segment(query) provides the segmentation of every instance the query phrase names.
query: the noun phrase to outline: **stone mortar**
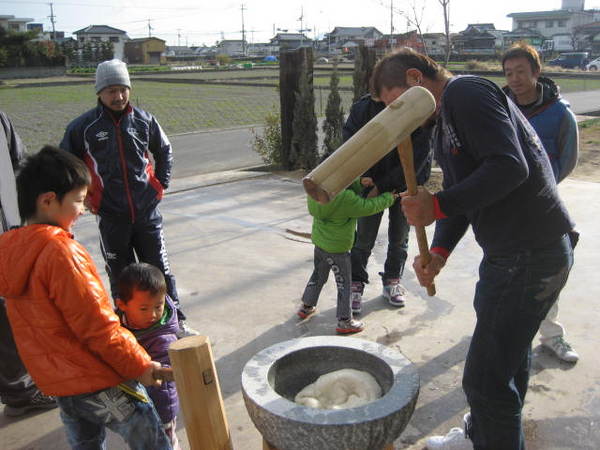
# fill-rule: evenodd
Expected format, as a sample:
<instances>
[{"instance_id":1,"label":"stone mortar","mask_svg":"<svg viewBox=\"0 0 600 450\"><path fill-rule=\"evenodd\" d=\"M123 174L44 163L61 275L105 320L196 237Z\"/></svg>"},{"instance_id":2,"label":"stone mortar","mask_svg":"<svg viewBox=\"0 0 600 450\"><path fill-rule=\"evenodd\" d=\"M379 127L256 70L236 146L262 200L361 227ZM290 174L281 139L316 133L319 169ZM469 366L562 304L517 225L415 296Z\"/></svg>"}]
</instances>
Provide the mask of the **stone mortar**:
<instances>
[{"instance_id":1,"label":"stone mortar","mask_svg":"<svg viewBox=\"0 0 600 450\"><path fill-rule=\"evenodd\" d=\"M419 391L419 377L415 366L399 352L379 344L359 339L335 336L314 336L285 341L262 350L246 363L242 373L242 392L249 415L264 439L279 450L380 450L397 439L405 428L414 410ZM315 409L294 403L293 399L299 391L322 375L342 368L350 368L367 371L379 382L384 394L380 399L359 407L340 410Z\"/></svg>"}]
</instances>

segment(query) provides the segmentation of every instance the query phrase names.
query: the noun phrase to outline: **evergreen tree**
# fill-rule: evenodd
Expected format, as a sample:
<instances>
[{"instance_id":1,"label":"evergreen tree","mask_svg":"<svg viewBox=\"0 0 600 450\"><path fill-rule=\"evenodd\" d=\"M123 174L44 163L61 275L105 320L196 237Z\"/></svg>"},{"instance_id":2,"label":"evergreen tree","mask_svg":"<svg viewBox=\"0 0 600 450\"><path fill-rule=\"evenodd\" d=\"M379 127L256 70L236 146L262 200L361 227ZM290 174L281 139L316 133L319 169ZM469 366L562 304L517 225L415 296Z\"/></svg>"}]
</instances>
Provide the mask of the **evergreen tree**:
<instances>
[{"instance_id":1,"label":"evergreen tree","mask_svg":"<svg viewBox=\"0 0 600 450\"><path fill-rule=\"evenodd\" d=\"M295 94L295 101L292 125L292 135L291 150L289 159L293 168L313 169L316 165L318 160L318 155L317 120L315 112L315 100L312 85L309 81L309 77L306 66L302 66L299 81L298 90Z\"/></svg>"},{"instance_id":2,"label":"evergreen tree","mask_svg":"<svg viewBox=\"0 0 600 450\"><path fill-rule=\"evenodd\" d=\"M334 63L332 75L330 81L330 91L327 102L325 120L322 127L324 133L323 152L323 159L327 157L337 149L342 143L342 129L344 121L344 113L341 104L341 100L338 87L339 85L339 77L337 67L337 63Z\"/></svg>"}]
</instances>

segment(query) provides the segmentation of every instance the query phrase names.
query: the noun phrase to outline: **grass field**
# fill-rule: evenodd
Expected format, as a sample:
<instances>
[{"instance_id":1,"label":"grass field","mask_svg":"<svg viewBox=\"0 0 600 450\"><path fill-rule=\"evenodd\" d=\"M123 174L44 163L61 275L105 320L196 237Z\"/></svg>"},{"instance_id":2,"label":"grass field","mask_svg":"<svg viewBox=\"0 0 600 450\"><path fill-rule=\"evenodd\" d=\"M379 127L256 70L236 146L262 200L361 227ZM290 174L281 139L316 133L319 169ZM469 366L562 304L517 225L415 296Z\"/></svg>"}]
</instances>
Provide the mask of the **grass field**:
<instances>
[{"instance_id":1,"label":"grass field","mask_svg":"<svg viewBox=\"0 0 600 450\"><path fill-rule=\"evenodd\" d=\"M266 113L279 108L278 78L278 70L236 70L220 72L204 72L161 75L171 78L194 79L230 79L263 82L259 80L248 80L249 77L272 77L265 79L272 87L210 85L163 83L152 81L153 75L134 80L131 100L134 105L142 107L155 115L167 133L172 134L227 127L262 124ZM92 84L84 85L17 88L0 88L0 108L10 116L27 146L32 149L38 149L44 144L58 145L68 123L82 113L95 106L95 97ZM323 116L328 98L329 77L314 77L316 115ZM600 80L582 80L558 79L562 92L600 90ZM353 92L344 89L341 93L344 111L349 112ZM352 88L352 76L344 72L340 78L340 87ZM493 81L503 86L504 77L489 77ZM317 69L316 74L327 73Z\"/></svg>"}]
</instances>

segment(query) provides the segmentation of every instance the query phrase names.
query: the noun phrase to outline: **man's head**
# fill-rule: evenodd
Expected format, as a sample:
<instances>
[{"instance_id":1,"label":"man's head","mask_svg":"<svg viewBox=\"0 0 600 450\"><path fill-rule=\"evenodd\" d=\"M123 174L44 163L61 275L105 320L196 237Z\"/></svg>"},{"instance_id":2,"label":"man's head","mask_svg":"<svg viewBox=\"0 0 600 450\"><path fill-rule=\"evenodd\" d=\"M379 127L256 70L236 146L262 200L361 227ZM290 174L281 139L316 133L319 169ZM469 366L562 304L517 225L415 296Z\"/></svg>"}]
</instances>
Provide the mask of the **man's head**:
<instances>
[{"instance_id":1,"label":"man's head","mask_svg":"<svg viewBox=\"0 0 600 450\"><path fill-rule=\"evenodd\" d=\"M430 58L409 48L402 48L397 52L387 55L375 66L371 79L371 91L374 98L382 101L387 105L411 87L420 85L430 90L438 102L439 99L437 95L440 90L440 82L445 84L445 80L451 74Z\"/></svg>"},{"instance_id":2,"label":"man's head","mask_svg":"<svg viewBox=\"0 0 600 450\"><path fill-rule=\"evenodd\" d=\"M121 272L118 283L119 298L117 300L117 305L125 314L129 325L134 328L143 329L150 327L162 317L164 310L165 298L167 289L164 276L158 268L152 265L145 263L135 263L129 265Z\"/></svg>"},{"instance_id":3,"label":"man's head","mask_svg":"<svg viewBox=\"0 0 600 450\"><path fill-rule=\"evenodd\" d=\"M96 92L101 102L108 108L114 111L122 111L127 107L131 85L127 67L125 63L117 59L113 59L99 64L96 70L96 85L95 83Z\"/></svg>"},{"instance_id":4,"label":"man's head","mask_svg":"<svg viewBox=\"0 0 600 450\"><path fill-rule=\"evenodd\" d=\"M537 97L537 81L540 75L541 69L541 65L539 56L536 50L532 47L524 43L517 43L510 48L503 56L502 61L502 66L508 86L517 99L520 104L532 103Z\"/></svg>"},{"instance_id":5,"label":"man's head","mask_svg":"<svg viewBox=\"0 0 600 450\"><path fill-rule=\"evenodd\" d=\"M16 178L19 209L22 221L30 223L47 223L59 226L69 232L77 217L85 211L83 204L91 178L88 170L84 163L78 158L65 151L49 146L45 146L37 153L27 158Z\"/></svg>"}]
</instances>

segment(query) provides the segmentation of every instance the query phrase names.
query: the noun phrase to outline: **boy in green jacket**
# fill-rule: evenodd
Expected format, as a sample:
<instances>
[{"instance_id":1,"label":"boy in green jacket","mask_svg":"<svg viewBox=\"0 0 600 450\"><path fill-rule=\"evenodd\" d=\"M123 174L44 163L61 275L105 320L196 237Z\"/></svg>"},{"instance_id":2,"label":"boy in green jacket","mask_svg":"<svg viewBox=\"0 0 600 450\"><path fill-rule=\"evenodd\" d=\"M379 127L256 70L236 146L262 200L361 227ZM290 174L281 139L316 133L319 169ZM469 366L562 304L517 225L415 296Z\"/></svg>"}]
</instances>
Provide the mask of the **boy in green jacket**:
<instances>
[{"instance_id":1,"label":"boy in green jacket","mask_svg":"<svg viewBox=\"0 0 600 450\"><path fill-rule=\"evenodd\" d=\"M399 194L387 192L373 198L363 198L359 195L363 187L372 185L372 180L368 178L356 179L351 186L341 192L330 202L326 204L320 204L307 195L307 202L309 213L313 216L312 235L312 241L315 245L314 254L314 270L301 298L303 303L297 314L301 319L305 319L314 314L319 295L329 275L330 269L334 273L338 291L336 316L338 320L336 331L341 334L357 333L363 330L364 324L360 321L353 319L351 309L351 269L350 250L353 244L358 217L373 215L384 210L392 205Z\"/></svg>"}]
</instances>

